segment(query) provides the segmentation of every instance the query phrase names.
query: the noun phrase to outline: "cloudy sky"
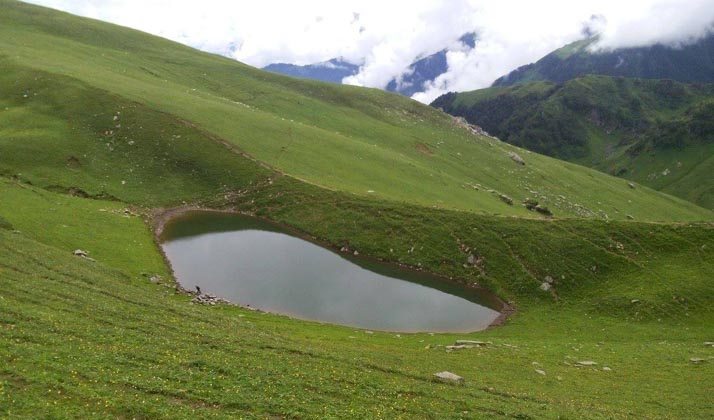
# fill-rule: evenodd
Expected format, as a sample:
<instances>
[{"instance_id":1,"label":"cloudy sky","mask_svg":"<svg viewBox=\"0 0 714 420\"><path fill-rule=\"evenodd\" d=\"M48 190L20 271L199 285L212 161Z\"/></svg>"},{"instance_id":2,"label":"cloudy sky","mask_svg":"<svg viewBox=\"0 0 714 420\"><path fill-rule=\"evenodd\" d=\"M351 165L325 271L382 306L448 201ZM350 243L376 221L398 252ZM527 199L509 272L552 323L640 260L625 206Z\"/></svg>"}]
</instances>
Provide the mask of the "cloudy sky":
<instances>
[{"instance_id":1,"label":"cloudy sky","mask_svg":"<svg viewBox=\"0 0 714 420\"><path fill-rule=\"evenodd\" d=\"M602 34L601 48L611 48L648 45L656 43L679 44L693 41L712 30L714 21L714 0L415 0L401 1L369 0L259 0L212 0L192 1L170 0L31 0L34 3L142 30L204 50L225 55L258 67L277 62L307 64L340 57L362 66L359 74L344 81L355 85L382 87L405 70L417 58L449 47L448 60L449 70L415 98L427 103L443 92L471 90L488 86L497 78L520 66L536 60L554 49L580 38L585 27L591 27ZM465 51L455 42L463 33L478 32L479 41L475 50Z\"/></svg>"}]
</instances>

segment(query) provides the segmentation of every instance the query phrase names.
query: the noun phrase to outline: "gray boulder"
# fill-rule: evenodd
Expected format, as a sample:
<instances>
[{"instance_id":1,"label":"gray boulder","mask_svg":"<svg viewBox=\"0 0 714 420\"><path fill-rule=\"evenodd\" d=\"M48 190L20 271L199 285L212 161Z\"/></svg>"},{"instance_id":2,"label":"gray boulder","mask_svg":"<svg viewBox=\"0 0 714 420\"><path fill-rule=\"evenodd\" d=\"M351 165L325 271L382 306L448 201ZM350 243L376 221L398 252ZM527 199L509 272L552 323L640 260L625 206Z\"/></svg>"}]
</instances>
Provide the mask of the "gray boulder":
<instances>
[{"instance_id":1,"label":"gray boulder","mask_svg":"<svg viewBox=\"0 0 714 420\"><path fill-rule=\"evenodd\" d=\"M435 373L434 376L435 377L439 380L445 382L461 384L463 384L465 379L453 373L447 371L443 371L441 372Z\"/></svg>"},{"instance_id":2,"label":"gray boulder","mask_svg":"<svg viewBox=\"0 0 714 420\"><path fill-rule=\"evenodd\" d=\"M88 257L88 252L80 249L77 249L73 251L73 255L85 258Z\"/></svg>"},{"instance_id":3,"label":"gray boulder","mask_svg":"<svg viewBox=\"0 0 714 420\"><path fill-rule=\"evenodd\" d=\"M514 152L509 152L508 155L513 161L520 165L526 165L526 163L522 158L521 156Z\"/></svg>"}]
</instances>

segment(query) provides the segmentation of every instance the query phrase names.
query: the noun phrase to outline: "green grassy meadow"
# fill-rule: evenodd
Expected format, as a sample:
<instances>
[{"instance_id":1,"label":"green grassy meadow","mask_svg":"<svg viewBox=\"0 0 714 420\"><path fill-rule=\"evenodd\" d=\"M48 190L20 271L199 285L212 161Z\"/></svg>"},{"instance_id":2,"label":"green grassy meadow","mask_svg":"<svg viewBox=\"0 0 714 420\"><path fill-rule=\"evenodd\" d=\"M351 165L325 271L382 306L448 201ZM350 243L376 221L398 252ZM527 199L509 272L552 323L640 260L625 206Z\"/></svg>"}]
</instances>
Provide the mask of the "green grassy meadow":
<instances>
[{"instance_id":1,"label":"green grassy meadow","mask_svg":"<svg viewBox=\"0 0 714 420\"><path fill-rule=\"evenodd\" d=\"M506 206L497 196L504 193L518 202L535 194L560 217L589 215L623 220L628 214L642 220L704 220L712 213L645 189L632 190L616 179L538 155L523 156L528 165L522 168L508 157L508 152L526 153L506 144L470 134L440 112L407 99L373 89L363 89L288 78L254 69L229 59L203 53L135 31L27 5L6 2L0 20L0 50L5 57L6 89L7 110L36 119L35 109L44 106L65 108L66 95L49 93L42 86L71 85L72 95L85 109L67 109L78 117L63 115L65 128L77 134L76 141L87 141L110 130L116 141L144 141L132 137L132 132L159 123L142 108L146 107L175 119L174 125L186 123L198 133L234 146L273 169L324 188L387 200L490 214L533 216L521 206ZM141 122L112 119L129 101L136 104ZM11 150L20 146L15 141L2 150L17 157L35 150ZM90 133L78 134L87 127L84 119L93 119ZM33 183L39 175L29 171L22 174ZM56 127L49 126L49 136L57 133ZM168 130L165 123L155 130ZM557 204L559 194L567 198ZM669 207L662 201L676 201Z\"/></svg>"},{"instance_id":2,"label":"green grassy meadow","mask_svg":"<svg viewBox=\"0 0 714 420\"><path fill-rule=\"evenodd\" d=\"M714 361L712 326L714 322L714 213L692 203L588 169L525 151L490 138L469 134L441 112L389 93L285 78L137 32L29 5L0 0L0 403L0 419L174 419L178 418L315 419L709 419L714 413L710 400ZM483 285L518 309L503 326L471 334L396 334L302 321L228 305L197 306L177 286L154 238L157 211L185 205L244 212L286 225L337 251L345 242L361 256L428 270L468 285ZM537 198L555 213L547 219L519 205L526 197ZM485 347L449 352L443 347L465 338L492 342ZM466 378L462 386L433 381L433 373L446 370ZM481 267L465 266L464 244L484 259ZM556 279L550 292L539 289L547 275ZM507 156L517 151L528 164L520 167ZM94 261L72 255L75 249L85 250ZM505 193L516 201L512 207L498 198ZM596 361L596 366L577 366L577 361Z\"/></svg>"}]
</instances>

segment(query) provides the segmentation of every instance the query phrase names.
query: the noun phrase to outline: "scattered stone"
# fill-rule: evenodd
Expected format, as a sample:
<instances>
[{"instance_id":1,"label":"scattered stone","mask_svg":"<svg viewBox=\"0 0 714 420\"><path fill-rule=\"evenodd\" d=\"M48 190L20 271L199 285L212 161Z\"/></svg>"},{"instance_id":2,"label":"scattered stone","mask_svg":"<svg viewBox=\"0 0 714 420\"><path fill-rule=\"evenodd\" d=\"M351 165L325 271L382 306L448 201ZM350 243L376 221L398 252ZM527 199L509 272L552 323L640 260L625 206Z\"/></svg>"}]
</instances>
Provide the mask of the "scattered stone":
<instances>
[{"instance_id":1,"label":"scattered stone","mask_svg":"<svg viewBox=\"0 0 714 420\"><path fill-rule=\"evenodd\" d=\"M457 345L462 345L481 346L486 346L493 343L488 342L473 340L458 340L454 343Z\"/></svg>"},{"instance_id":2,"label":"scattered stone","mask_svg":"<svg viewBox=\"0 0 714 420\"><path fill-rule=\"evenodd\" d=\"M200 304L205 305L214 306L219 303L229 304L230 302L224 299L216 297L217 296L206 294L200 294L198 293L192 298L191 303L196 304Z\"/></svg>"},{"instance_id":3,"label":"scattered stone","mask_svg":"<svg viewBox=\"0 0 714 420\"><path fill-rule=\"evenodd\" d=\"M347 246L343 246L340 248L340 252L349 252L349 248Z\"/></svg>"},{"instance_id":4,"label":"scattered stone","mask_svg":"<svg viewBox=\"0 0 714 420\"><path fill-rule=\"evenodd\" d=\"M626 218L629 220L634 220L634 217L633 216L628 214L627 216L626 214Z\"/></svg>"},{"instance_id":5,"label":"scattered stone","mask_svg":"<svg viewBox=\"0 0 714 420\"><path fill-rule=\"evenodd\" d=\"M88 256L88 251L84 251L80 249L77 249L73 251L73 255L77 256L92 262L96 261L96 260Z\"/></svg>"},{"instance_id":6,"label":"scattered stone","mask_svg":"<svg viewBox=\"0 0 714 420\"><path fill-rule=\"evenodd\" d=\"M371 335L375 333L372 331L366 330L368 331L364 331L366 335L367 334L370 334Z\"/></svg>"},{"instance_id":7,"label":"scattered stone","mask_svg":"<svg viewBox=\"0 0 714 420\"><path fill-rule=\"evenodd\" d=\"M150 282L154 284L156 284L160 283L161 279L161 277L159 276L151 276L149 279Z\"/></svg>"},{"instance_id":8,"label":"scattered stone","mask_svg":"<svg viewBox=\"0 0 714 420\"><path fill-rule=\"evenodd\" d=\"M514 152L509 152L508 155L513 161L520 165L526 165L526 163L522 158L521 156Z\"/></svg>"},{"instance_id":9,"label":"scattered stone","mask_svg":"<svg viewBox=\"0 0 714 420\"><path fill-rule=\"evenodd\" d=\"M480 266L483 262L483 257L477 255L471 254L467 257L467 266Z\"/></svg>"},{"instance_id":10,"label":"scattered stone","mask_svg":"<svg viewBox=\"0 0 714 420\"><path fill-rule=\"evenodd\" d=\"M545 277L545 282L550 283L548 284L553 284L555 280L550 276L549 275Z\"/></svg>"},{"instance_id":11,"label":"scattered stone","mask_svg":"<svg viewBox=\"0 0 714 420\"><path fill-rule=\"evenodd\" d=\"M535 211L536 207L538 207L539 203L538 201L530 198L526 198L523 202L524 206L530 211Z\"/></svg>"},{"instance_id":12,"label":"scattered stone","mask_svg":"<svg viewBox=\"0 0 714 420\"><path fill-rule=\"evenodd\" d=\"M540 289L546 292L550 291L552 287L552 285L551 284L547 282L543 282L540 286Z\"/></svg>"},{"instance_id":13,"label":"scattered stone","mask_svg":"<svg viewBox=\"0 0 714 420\"><path fill-rule=\"evenodd\" d=\"M462 384L464 383L464 378L461 377L453 373L446 371L442 371L444 372L439 372L434 374L434 375L437 379L442 381L447 382Z\"/></svg>"},{"instance_id":14,"label":"scattered stone","mask_svg":"<svg viewBox=\"0 0 714 420\"><path fill-rule=\"evenodd\" d=\"M88 252L80 249L77 249L73 251L73 255L85 258L89 257L88 256Z\"/></svg>"},{"instance_id":15,"label":"scattered stone","mask_svg":"<svg viewBox=\"0 0 714 420\"><path fill-rule=\"evenodd\" d=\"M641 301L638 299L632 299L631 302L633 304L639 303Z\"/></svg>"},{"instance_id":16,"label":"scattered stone","mask_svg":"<svg viewBox=\"0 0 714 420\"><path fill-rule=\"evenodd\" d=\"M478 346L466 345L449 345L445 347L447 351L448 350L458 350L469 349L477 347Z\"/></svg>"},{"instance_id":17,"label":"scattered stone","mask_svg":"<svg viewBox=\"0 0 714 420\"><path fill-rule=\"evenodd\" d=\"M454 345L450 345L445 347L447 351L455 350L459 350L476 348L486 346L493 343L489 342L473 340L457 340Z\"/></svg>"},{"instance_id":18,"label":"scattered stone","mask_svg":"<svg viewBox=\"0 0 714 420\"><path fill-rule=\"evenodd\" d=\"M536 205L534 208L536 212L537 212L546 216L552 216L553 214L547 207L539 205Z\"/></svg>"},{"instance_id":19,"label":"scattered stone","mask_svg":"<svg viewBox=\"0 0 714 420\"><path fill-rule=\"evenodd\" d=\"M704 346L707 346L714 347L714 342L704 342Z\"/></svg>"},{"instance_id":20,"label":"scattered stone","mask_svg":"<svg viewBox=\"0 0 714 420\"><path fill-rule=\"evenodd\" d=\"M597 364L596 362L592 361L580 361L576 362L577 367L578 366L596 366Z\"/></svg>"},{"instance_id":21,"label":"scattered stone","mask_svg":"<svg viewBox=\"0 0 714 420\"><path fill-rule=\"evenodd\" d=\"M628 182L628 186L632 189L635 189L635 184L631 182Z\"/></svg>"},{"instance_id":22,"label":"scattered stone","mask_svg":"<svg viewBox=\"0 0 714 420\"><path fill-rule=\"evenodd\" d=\"M604 371L611 371L613 370L609 367L605 366L601 369Z\"/></svg>"},{"instance_id":23,"label":"scattered stone","mask_svg":"<svg viewBox=\"0 0 714 420\"><path fill-rule=\"evenodd\" d=\"M513 201L511 198L504 194L500 194L499 197L502 201L509 205L513 205Z\"/></svg>"},{"instance_id":24,"label":"scattered stone","mask_svg":"<svg viewBox=\"0 0 714 420\"><path fill-rule=\"evenodd\" d=\"M359 254L359 253L356 249L353 254L354 256L358 256Z\"/></svg>"},{"instance_id":25,"label":"scattered stone","mask_svg":"<svg viewBox=\"0 0 714 420\"><path fill-rule=\"evenodd\" d=\"M700 358L689 358L690 362L695 363L702 363L706 361L706 359Z\"/></svg>"},{"instance_id":26,"label":"scattered stone","mask_svg":"<svg viewBox=\"0 0 714 420\"><path fill-rule=\"evenodd\" d=\"M540 369L536 369L535 372L541 375L546 376L546 372L545 371Z\"/></svg>"}]
</instances>

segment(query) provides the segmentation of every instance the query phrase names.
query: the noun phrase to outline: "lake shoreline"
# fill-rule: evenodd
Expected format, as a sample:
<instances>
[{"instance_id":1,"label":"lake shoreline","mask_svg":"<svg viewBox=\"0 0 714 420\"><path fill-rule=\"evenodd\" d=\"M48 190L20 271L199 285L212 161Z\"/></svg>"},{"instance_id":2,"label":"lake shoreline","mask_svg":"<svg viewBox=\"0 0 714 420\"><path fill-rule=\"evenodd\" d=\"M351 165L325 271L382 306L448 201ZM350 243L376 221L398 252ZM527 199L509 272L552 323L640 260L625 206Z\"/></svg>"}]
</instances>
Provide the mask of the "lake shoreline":
<instances>
[{"instance_id":1,"label":"lake shoreline","mask_svg":"<svg viewBox=\"0 0 714 420\"><path fill-rule=\"evenodd\" d=\"M309 242L343 257L348 256L352 259L361 260L365 262L382 264L413 274L428 275L446 284L460 288L467 292L472 293L477 290L489 296L490 300L497 304L498 308L489 308L498 312L498 316L483 329L469 332L473 333L490 330L504 325L511 316L518 312L515 305L505 301L488 289L482 286L465 284L445 276L422 268L387 260L377 257L366 255L360 255L356 256L352 253L345 254L344 250L335 244L321 240L306 232L292 226L248 212L242 212L232 208L210 208L194 204L168 208L162 208L152 209L146 221L152 231L153 240L168 268L174 284L178 289L190 295L197 295L194 291L186 288L178 281L173 267L162 246L163 240L162 236L167 225L175 220L192 213L211 213L241 216L252 218L273 226L289 235ZM265 312L250 306L246 306L236 302L231 302L232 305L251 310ZM384 331L388 332L400 332L398 331Z\"/></svg>"}]
</instances>

